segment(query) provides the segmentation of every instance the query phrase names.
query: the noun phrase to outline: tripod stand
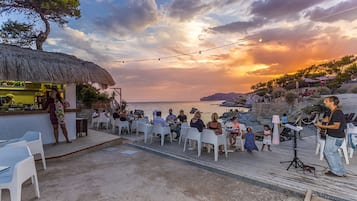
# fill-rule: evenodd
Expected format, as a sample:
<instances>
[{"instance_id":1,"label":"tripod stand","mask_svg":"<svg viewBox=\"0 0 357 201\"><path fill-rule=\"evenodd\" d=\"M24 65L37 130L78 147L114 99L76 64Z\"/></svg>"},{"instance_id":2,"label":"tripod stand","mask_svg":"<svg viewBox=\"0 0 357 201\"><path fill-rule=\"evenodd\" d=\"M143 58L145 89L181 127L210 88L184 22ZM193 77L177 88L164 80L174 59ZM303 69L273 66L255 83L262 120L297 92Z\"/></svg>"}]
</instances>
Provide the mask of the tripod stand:
<instances>
[{"instance_id":1,"label":"tripod stand","mask_svg":"<svg viewBox=\"0 0 357 201\"><path fill-rule=\"evenodd\" d=\"M294 130L294 157L292 161L284 161L279 163L287 163L291 162L290 163L287 169L288 171L292 165L293 166L296 168L304 168L305 165L304 164L297 156L297 137L296 132L298 131Z\"/></svg>"}]
</instances>

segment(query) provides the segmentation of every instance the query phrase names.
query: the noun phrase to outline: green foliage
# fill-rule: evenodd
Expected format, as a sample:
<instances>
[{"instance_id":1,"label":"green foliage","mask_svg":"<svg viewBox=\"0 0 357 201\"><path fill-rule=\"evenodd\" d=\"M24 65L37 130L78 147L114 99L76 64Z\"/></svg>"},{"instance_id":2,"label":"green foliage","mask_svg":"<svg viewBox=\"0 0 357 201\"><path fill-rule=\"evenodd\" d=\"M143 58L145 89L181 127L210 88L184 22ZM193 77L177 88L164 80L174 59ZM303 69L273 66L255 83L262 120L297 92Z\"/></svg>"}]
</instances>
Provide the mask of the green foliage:
<instances>
[{"instance_id":1,"label":"green foliage","mask_svg":"<svg viewBox=\"0 0 357 201\"><path fill-rule=\"evenodd\" d=\"M25 14L29 20L34 21L38 20L36 18L41 19L45 26L45 30L40 30L36 31L35 35L36 37L31 41L36 43L36 48L42 51L42 45L46 40L50 32L50 22L56 23L62 26L68 22L67 20L71 17L78 18L80 17L79 0L43 0L39 1L29 0L24 0L20 1L16 0L0 0L0 14L18 13ZM18 29L20 31L24 33L17 33L25 38L30 35L28 30L34 30L29 28L24 30ZM22 23L22 25L29 26L33 25L27 24ZM3 29L2 32L6 32ZM4 41L7 38L3 38Z\"/></svg>"},{"instance_id":2,"label":"green foliage","mask_svg":"<svg viewBox=\"0 0 357 201\"><path fill-rule=\"evenodd\" d=\"M302 110L303 112L307 114L311 114L311 112L315 112L322 113L326 111L326 108L323 103L323 99L318 100L315 104L308 106L304 107Z\"/></svg>"},{"instance_id":3,"label":"green foliage","mask_svg":"<svg viewBox=\"0 0 357 201\"><path fill-rule=\"evenodd\" d=\"M318 90L316 91L320 94L318 95L327 95L331 94L331 90L327 87L320 87L316 89Z\"/></svg>"},{"instance_id":4,"label":"green foliage","mask_svg":"<svg viewBox=\"0 0 357 201\"><path fill-rule=\"evenodd\" d=\"M257 91L256 92L257 95L262 97L266 95L267 93L267 89L261 89Z\"/></svg>"},{"instance_id":5,"label":"green foliage","mask_svg":"<svg viewBox=\"0 0 357 201\"><path fill-rule=\"evenodd\" d=\"M340 88L335 91L337 94L342 94L347 93L347 90L342 88Z\"/></svg>"},{"instance_id":6,"label":"green foliage","mask_svg":"<svg viewBox=\"0 0 357 201\"><path fill-rule=\"evenodd\" d=\"M90 107L95 102L99 101L106 102L104 101L109 101L109 97L107 93L100 93L100 91L94 87L90 85L77 85L76 89L77 99L85 104L85 106Z\"/></svg>"},{"instance_id":7,"label":"green foliage","mask_svg":"<svg viewBox=\"0 0 357 201\"><path fill-rule=\"evenodd\" d=\"M8 20L8 21L3 24L0 29L0 38L2 38L3 43L8 44L12 44L24 47L31 47L35 41L36 37L36 33L34 29L32 24L22 23L15 21Z\"/></svg>"},{"instance_id":8,"label":"green foliage","mask_svg":"<svg viewBox=\"0 0 357 201\"><path fill-rule=\"evenodd\" d=\"M286 92L287 91L283 88L277 87L279 88L274 88L272 92L272 97L274 98L278 98L284 96Z\"/></svg>"},{"instance_id":9,"label":"green foliage","mask_svg":"<svg viewBox=\"0 0 357 201\"><path fill-rule=\"evenodd\" d=\"M356 94L357 92L357 86L353 86L355 87L350 88L348 92L351 93L352 93Z\"/></svg>"},{"instance_id":10,"label":"green foliage","mask_svg":"<svg viewBox=\"0 0 357 201\"><path fill-rule=\"evenodd\" d=\"M298 97L299 96L295 93L290 91L285 94L285 99L288 105L294 105L295 101Z\"/></svg>"}]
</instances>

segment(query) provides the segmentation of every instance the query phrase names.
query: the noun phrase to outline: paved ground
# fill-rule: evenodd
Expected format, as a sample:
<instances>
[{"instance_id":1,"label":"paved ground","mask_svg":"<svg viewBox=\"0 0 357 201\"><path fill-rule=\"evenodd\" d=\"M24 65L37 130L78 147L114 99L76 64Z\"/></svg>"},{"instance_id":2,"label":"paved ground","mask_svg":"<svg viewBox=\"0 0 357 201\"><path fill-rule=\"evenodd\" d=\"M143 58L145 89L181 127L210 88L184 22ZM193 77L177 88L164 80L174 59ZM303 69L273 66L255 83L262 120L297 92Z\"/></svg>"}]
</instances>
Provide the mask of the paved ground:
<instances>
[{"instance_id":1,"label":"paved ground","mask_svg":"<svg viewBox=\"0 0 357 201\"><path fill-rule=\"evenodd\" d=\"M158 201L163 200L183 200L187 201L196 200L212 200L216 201L223 200L257 201L270 200L285 200L289 201L302 200L302 198L295 195L290 195L239 181L236 179L208 171L181 161L166 158L140 150L134 148L126 145L120 145L66 159L48 161L48 169L44 172L40 166L38 171L41 196L39 200L58 201L84 201L143 200L148 201L153 200ZM23 185L22 201L28 201L36 200L32 186L28 183ZM3 193L3 201L9 201L9 194L7 191ZM133 154L126 154L122 152L128 150L138 151Z\"/></svg>"}]
</instances>

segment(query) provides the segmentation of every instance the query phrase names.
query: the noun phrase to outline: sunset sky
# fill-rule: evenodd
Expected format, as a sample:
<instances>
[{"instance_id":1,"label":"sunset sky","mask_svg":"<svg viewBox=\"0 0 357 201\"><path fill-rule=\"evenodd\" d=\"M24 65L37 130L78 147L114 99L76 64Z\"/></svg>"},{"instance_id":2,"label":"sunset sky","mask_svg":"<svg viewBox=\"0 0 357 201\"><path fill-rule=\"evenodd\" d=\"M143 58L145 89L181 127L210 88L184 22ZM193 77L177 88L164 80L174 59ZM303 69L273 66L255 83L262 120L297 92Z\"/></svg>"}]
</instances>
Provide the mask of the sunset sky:
<instances>
[{"instance_id":1,"label":"sunset sky","mask_svg":"<svg viewBox=\"0 0 357 201\"><path fill-rule=\"evenodd\" d=\"M357 0L259 0L253 1L245 0L81 0L82 17L77 20L71 20L63 29L54 24L44 47L46 51L64 52L96 63L107 69L112 75L118 86L122 88L124 97L127 101L159 101L192 100L218 92L248 92L252 85L260 81L266 81L284 73L289 73L308 66L344 56L357 53Z\"/></svg>"}]
</instances>

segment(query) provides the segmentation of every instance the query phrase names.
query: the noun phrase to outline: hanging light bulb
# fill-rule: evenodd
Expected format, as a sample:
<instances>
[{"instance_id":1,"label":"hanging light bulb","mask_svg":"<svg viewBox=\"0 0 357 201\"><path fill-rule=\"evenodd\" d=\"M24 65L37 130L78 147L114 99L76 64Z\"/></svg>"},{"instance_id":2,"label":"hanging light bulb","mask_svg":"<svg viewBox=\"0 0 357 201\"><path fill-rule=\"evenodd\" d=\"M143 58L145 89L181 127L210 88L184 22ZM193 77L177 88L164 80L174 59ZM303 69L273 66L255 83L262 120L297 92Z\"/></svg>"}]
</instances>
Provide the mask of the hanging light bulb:
<instances>
[{"instance_id":1,"label":"hanging light bulb","mask_svg":"<svg viewBox=\"0 0 357 201\"><path fill-rule=\"evenodd\" d=\"M263 40L262 38L258 38L260 39L258 40L260 43L264 41Z\"/></svg>"},{"instance_id":2,"label":"hanging light bulb","mask_svg":"<svg viewBox=\"0 0 357 201\"><path fill-rule=\"evenodd\" d=\"M162 58L158 58L158 61L162 60L160 59Z\"/></svg>"},{"instance_id":3,"label":"hanging light bulb","mask_svg":"<svg viewBox=\"0 0 357 201\"><path fill-rule=\"evenodd\" d=\"M202 54L202 53L201 49L198 53L201 54Z\"/></svg>"}]
</instances>

